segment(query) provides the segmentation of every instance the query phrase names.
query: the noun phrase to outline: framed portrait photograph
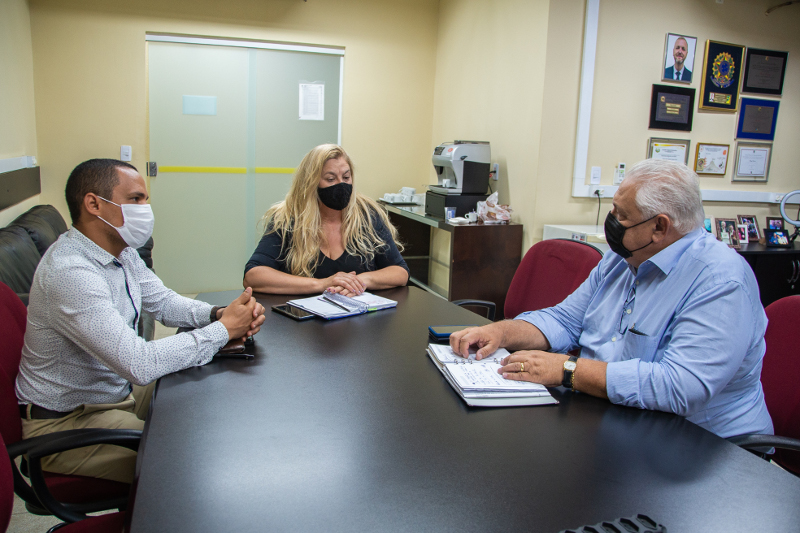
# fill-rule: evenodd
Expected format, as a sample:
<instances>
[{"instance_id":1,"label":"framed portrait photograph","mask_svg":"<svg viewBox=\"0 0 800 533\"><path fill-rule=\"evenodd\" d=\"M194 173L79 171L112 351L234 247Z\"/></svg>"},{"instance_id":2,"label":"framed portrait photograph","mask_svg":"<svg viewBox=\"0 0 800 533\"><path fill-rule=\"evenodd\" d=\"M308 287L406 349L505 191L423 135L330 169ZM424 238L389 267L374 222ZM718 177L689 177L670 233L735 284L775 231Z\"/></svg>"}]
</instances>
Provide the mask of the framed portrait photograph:
<instances>
[{"instance_id":1,"label":"framed portrait photograph","mask_svg":"<svg viewBox=\"0 0 800 533\"><path fill-rule=\"evenodd\" d=\"M742 62L744 54L744 46L708 40L706 42L701 85L701 99L699 105L700 109L733 112L737 111L740 81L742 73Z\"/></svg>"},{"instance_id":2,"label":"framed portrait photograph","mask_svg":"<svg viewBox=\"0 0 800 533\"><path fill-rule=\"evenodd\" d=\"M768 100L743 97L740 102L739 118L737 128L736 139L749 139L767 141L773 141L775 136L775 130L780 102L773 100Z\"/></svg>"},{"instance_id":3,"label":"framed portrait photograph","mask_svg":"<svg viewBox=\"0 0 800 533\"><path fill-rule=\"evenodd\" d=\"M694 69L694 60L697 41L697 38L673 33L668 33L666 37L664 59L662 69L663 73L662 80L671 82L688 84L692 82L692 72Z\"/></svg>"},{"instance_id":4,"label":"framed portrait photograph","mask_svg":"<svg viewBox=\"0 0 800 533\"><path fill-rule=\"evenodd\" d=\"M791 247L791 244L788 230L765 230L765 243L767 247L780 247L787 248Z\"/></svg>"},{"instance_id":5,"label":"framed portrait photograph","mask_svg":"<svg viewBox=\"0 0 800 533\"><path fill-rule=\"evenodd\" d=\"M715 217L711 216L706 216L704 219L704 227L706 231L715 235L716 235L716 221Z\"/></svg>"},{"instance_id":6,"label":"framed portrait photograph","mask_svg":"<svg viewBox=\"0 0 800 533\"><path fill-rule=\"evenodd\" d=\"M726 244L732 248L738 249L740 248L738 236L737 222L735 219L721 218L717 218L715 227L717 239Z\"/></svg>"},{"instance_id":7,"label":"framed portrait photograph","mask_svg":"<svg viewBox=\"0 0 800 533\"><path fill-rule=\"evenodd\" d=\"M690 144L690 140L686 139L649 138L646 158L672 161L682 163L688 165L688 161Z\"/></svg>"},{"instance_id":8,"label":"framed portrait photograph","mask_svg":"<svg viewBox=\"0 0 800 533\"><path fill-rule=\"evenodd\" d=\"M717 176L723 176L726 174L728 157L731 145L725 144L697 143L694 171L698 174Z\"/></svg>"},{"instance_id":9,"label":"framed portrait photograph","mask_svg":"<svg viewBox=\"0 0 800 533\"><path fill-rule=\"evenodd\" d=\"M692 127L695 96L695 89L686 87L671 86L654 84L652 87L649 129L662 129L684 131L691 131Z\"/></svg>"},{"instance_id":10,"label":"framed portrait photograph","mask_svg":"<svg viewBox=\"0 0 800 533\"><path fill-rule=\"evenodd\" d=\"M780 230L784 229L784 219L781 217L766 217L766 223L765 230L769 229L772 230Z\"/></svg>"},{"instance_id":11,"label":"framed portrait photograph","mask_svg":"<svg viewBox=\"0 0 800 533\"><path fill-rule=\"evenodd\" d=\"M735 167L732 176L732 181L764 182L768 181L769 170L771 158L772 143L759 143L737 142Z\"/></svg>"},{"instance_id":12,"label":"framed portrait photograph","mask_svg":"<svg viewBox=\"0 0 800 533\"><path fill-rule=\"evenodd\" d=\"M756 217L752 215L737 215L738 224L747 226L748 232L749 242L758 242L761 237L760 231Z\"/></svg>"},{"instance_id":13,"label":"framed portrait photograph","mask_svg":"<svg viewBox=\"0 0 800 533\"><path fill-rule=\"evenodd\" d=\"M780 96L782 93L788 56L788 52L775 51L751 48L747 48L744 74L742 84L742 92Z\"/></svg>"},{"instance_id":14,"label":"framed portrait photograph","mask_svg":"<svg viewBox=\"0 0 800 533\"><path fill-rule=\"evenodd\" d=\"M748 226L744 224L738 224L737 227L738 236L740 244L748 244L749 242L748 230Z\"/></svg>"}]
</instances>

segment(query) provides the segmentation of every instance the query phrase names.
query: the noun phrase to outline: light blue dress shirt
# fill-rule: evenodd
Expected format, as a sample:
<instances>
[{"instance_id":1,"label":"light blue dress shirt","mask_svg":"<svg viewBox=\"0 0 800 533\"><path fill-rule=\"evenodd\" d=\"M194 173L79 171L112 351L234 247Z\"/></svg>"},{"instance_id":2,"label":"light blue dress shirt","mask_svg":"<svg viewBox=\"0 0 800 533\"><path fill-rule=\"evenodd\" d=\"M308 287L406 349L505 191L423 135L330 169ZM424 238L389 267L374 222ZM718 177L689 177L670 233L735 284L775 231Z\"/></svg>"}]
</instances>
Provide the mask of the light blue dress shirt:
<instances>
[{"instance_id":1,"label":"light blue dress shirt","mask_svg":"<svg viewBox=\"0 0 800 533\"><path fill-rule=\"evenodd\" d=\"M585 282L559 305L543 310L524 313L515 318L535 325L547 337L552 351L564 353L580 346L582 357L608 362L606 374L608 398L614 403L675 413L723 437L749 433L773 434L773 425L765 404L760 378L765 347L764 335L767 323L753 271L742 257L702 229L691 232L634 269L616 253L607 253Z\"/></svg>"}]
</instances>

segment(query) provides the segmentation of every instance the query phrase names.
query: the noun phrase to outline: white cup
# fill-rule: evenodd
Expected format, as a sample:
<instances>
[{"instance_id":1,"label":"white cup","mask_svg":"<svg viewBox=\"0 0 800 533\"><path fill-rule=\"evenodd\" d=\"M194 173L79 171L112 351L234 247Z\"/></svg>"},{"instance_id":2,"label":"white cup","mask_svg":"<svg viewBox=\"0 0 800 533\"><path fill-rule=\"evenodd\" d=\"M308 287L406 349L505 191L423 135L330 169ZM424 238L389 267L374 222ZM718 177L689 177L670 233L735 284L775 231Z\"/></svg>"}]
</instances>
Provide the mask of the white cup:
<instances>
[{"instance_id":1,"label":"white cup","mask_svg":"<svg viewBox=\"0 0 800 533\"><path fill-rule=\"evenodd\" d=\"M469 213L468 213L464 216L471 222L476 222L477 220L477 213L475 212L471 212Z\"/></svg>"}]
</instances>

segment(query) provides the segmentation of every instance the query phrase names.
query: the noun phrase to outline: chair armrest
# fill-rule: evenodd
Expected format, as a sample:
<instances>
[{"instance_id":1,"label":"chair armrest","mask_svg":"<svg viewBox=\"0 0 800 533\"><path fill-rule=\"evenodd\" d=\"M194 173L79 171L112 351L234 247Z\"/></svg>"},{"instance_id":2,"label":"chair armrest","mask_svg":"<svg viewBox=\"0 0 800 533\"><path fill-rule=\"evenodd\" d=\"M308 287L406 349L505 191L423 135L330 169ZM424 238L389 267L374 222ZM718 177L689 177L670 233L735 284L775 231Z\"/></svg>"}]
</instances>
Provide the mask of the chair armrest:
<instances>
[{"instance_id":1,"label":"chair armrest","mask_svg":"<svg viewBox=\"0 0 800 533\"><path fill-rule=\"evenodd\" d=\"M781 436L757 434L749 434L730 437L726 440L736 445L745 449L764 448L778 448L796 451L800 451L800 440Z\"/></svg>"},{"instance_id":2,"label":"chair armrest","mask_svg":"<svg viewBox=\"0 0 800 533\"><path fill-rule=\"evenodd\" d=\"M86 518L86 513L121 507L125 505L128 498L83 504L64 504L55 499L48 489L41 465L41 458L57 453L73 449L101 444L115 445L124 447L134 451L138 450L142 432L138 430L118 429L86 428L52 433L20 441L8 446L8 452L12 465L15 493L25 501L37 506L43 506L60 519L69 522L75 522ZM27 484L14 463L14 459L21 455L27 455L31 485Z\"/></svg>"},{"instance_id":3,"label":"chair armrest","mask_svg":"<svg viewBox=\"0 0 800 533\"><path fill-rule=\"evenodd\" d=\"M496 305L494 302L482 300L463 299L457 300L450 302L462 307L466 306L470 306L483 307L487 309L487 318L493 322L496 314Z\"/></svg>"}]
</instances>

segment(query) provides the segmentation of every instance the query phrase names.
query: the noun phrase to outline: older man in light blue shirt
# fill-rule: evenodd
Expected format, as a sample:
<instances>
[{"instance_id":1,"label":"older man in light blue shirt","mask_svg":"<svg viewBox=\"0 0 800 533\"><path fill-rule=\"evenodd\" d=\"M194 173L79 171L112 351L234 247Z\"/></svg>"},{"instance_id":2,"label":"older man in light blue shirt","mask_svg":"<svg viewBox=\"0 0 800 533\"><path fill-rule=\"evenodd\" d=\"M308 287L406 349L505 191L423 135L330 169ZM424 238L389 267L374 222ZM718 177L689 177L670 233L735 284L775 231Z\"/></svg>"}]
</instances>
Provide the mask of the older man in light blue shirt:
<instances>
[{"instance_id":1,"label":"older man in light blue shirt","mask_svg":"<svg viewBox=\"0 0 800 533\"><path fill-rule=\"evenodd\" d=\"M528 380L551 386L562 384L624 405L676 413L723 437L749 433L773 434L773 429L760 384L767 321L752 270L740 256L702 229L703 213L697 176L684 165L649 159L633 167L614 198L614 205L606 221L606 235L611 249L578 290L554 308L524 313L512 320L462 331L450 337L454 350L463 354L471 344L479 346L479 356L488 355L499 347L521 350L507 357L501 370L507 379ZM563 353L580 347L580 358L571 360Z\"/></svg>"}]
</instances>

